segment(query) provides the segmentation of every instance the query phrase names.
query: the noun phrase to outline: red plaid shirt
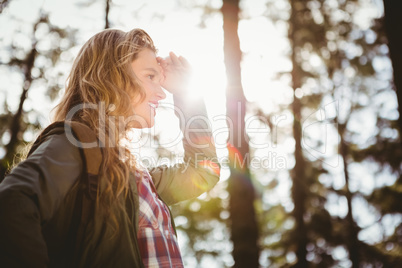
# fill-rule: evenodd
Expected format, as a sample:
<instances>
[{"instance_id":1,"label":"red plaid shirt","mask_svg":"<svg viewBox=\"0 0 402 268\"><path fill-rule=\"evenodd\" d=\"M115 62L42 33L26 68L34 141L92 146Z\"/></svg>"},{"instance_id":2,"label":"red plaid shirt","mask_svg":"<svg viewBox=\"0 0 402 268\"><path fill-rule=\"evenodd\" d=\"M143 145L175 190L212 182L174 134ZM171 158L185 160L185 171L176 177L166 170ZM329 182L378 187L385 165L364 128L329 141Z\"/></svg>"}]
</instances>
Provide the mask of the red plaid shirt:
<instances>
[{"instance_id":1,"label":"red plaid shirt","mask_svg":"<svg viewBox=\"0 0 402 268\"><path fill-rule=\"evenodd\" d=\"M136 171L137 185L139 197L139 227L137 235L139 247L143 262L146 267L183 267L183 264L176 236L172 224L169 210L166 204L160 200L157 193L153 182L149 173L146 171Z\"/></svg>"}]
</instances>

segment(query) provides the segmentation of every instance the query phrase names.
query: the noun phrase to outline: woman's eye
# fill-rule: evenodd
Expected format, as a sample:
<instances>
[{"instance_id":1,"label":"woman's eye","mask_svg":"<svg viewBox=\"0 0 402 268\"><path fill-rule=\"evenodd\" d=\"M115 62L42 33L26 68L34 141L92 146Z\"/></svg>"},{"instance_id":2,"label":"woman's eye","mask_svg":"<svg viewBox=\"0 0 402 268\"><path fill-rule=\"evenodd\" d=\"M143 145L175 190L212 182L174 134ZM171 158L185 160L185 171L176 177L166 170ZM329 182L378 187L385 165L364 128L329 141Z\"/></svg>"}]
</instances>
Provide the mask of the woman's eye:
<instances>
[{"instance_id":1,"label":"woman's eye","mask_svg":"<svg viewBox=\"0 0 402 268\"><path fill-rule=\"evenodd\" d=\"M148 75L147 77L152 80L154 79L155 75Z\"/></svg>"}]
</instances>

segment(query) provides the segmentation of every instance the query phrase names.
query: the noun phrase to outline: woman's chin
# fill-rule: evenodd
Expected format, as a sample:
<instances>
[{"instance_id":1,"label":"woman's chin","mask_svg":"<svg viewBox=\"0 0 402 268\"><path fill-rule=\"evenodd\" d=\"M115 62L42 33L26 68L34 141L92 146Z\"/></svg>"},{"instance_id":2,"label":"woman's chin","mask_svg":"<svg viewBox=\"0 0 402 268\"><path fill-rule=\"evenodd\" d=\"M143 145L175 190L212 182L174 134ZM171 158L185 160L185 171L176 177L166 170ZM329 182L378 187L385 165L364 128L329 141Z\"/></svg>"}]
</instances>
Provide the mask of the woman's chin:
<instances>
[{"instance_id":1,"label":"woman's chin","mask_svg":"<svg viewBox=\"0 0 402 268\"><path fill-rule=\"evenodd\" d=\"M151 121L144 122L141 124L138 122L134 123L131 127L133 128L140 129L146 129L154 127L155 123L155 121L153 120L149 120Z\"/></svg>"}]
</instances>

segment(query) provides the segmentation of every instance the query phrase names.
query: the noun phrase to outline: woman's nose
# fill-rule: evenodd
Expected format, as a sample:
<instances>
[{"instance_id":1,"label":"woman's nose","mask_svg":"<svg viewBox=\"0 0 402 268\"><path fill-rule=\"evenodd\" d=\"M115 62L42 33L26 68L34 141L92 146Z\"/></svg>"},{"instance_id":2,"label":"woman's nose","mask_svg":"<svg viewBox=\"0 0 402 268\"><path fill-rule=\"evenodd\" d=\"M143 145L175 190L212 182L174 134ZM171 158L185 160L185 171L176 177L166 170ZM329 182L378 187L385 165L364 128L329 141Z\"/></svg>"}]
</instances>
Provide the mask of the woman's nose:
<instances>
[{"instance_id":1,"label":"woman's nose","mask_svg":"<svg viewBox=\"0 0 402 268\"><path fill-rule=\"evenodd\" d=\"M159 100L165 99L166 98L166 94L162 88L161 86L157 86L156 93L157 96Z\"/></svg>"}]
</instances>

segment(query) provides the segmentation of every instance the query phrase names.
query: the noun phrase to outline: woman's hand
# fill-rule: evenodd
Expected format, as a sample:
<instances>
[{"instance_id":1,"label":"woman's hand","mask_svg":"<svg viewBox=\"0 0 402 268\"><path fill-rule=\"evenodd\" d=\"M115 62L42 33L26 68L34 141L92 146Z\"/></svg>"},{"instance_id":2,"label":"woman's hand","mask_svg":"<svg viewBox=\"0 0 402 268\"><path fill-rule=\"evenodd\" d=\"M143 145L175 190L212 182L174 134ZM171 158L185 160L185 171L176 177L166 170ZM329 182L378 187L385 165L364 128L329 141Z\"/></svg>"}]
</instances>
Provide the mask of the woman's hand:
<instances>
[{"instance_id":1,"label":"woman's hand","mask_svg":"<svg viewBox=\"0 0 402 268\"><path fill-rule=\"evenodd\" d=\"M190 65L186 59L181 56L177 57L173 52L169 52L169 57L165 58L157 57L158 62L162 68L163 72L163 78L161 82L161 86L173 94L184 91L188 85L190 78L191 73L191 69Z\"/></svg>"}]
</instances>

